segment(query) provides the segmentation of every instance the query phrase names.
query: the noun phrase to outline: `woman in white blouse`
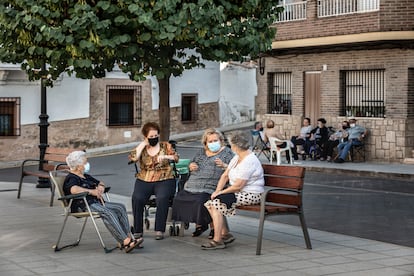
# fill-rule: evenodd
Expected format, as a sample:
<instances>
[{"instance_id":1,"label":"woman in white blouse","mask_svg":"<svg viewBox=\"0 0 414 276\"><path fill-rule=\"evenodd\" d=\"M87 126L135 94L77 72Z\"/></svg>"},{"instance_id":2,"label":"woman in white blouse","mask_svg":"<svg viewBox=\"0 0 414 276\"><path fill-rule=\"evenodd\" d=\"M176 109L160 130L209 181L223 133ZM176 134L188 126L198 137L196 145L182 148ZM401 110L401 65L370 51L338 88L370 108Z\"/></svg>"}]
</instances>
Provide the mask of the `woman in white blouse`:
<instances>
[{"instance_id":1,"label":"woman in white blouse","mask_svg":"<svg viewBox=\"0 0 414 276\"><path fill-rule=\"evenodd\" d=\"M226 244L233 242L235 239L233 235L229 233L223 216L231 216L235 214L235 206L260 204L261 194L264 190L264 177L262 165L254 153L250 150L249 135L243 132L236 132L230 139L231 149L236 154L230 162L226 170L222 175L219 181L215 192L211 195L211 199L206 202L205 206L208 210L213 221L215 231L213 240L207 243L202 245L202 249L222 249L226 247ZM227 182L231 185L226 186Z\"/></svg>"}]
</instances>

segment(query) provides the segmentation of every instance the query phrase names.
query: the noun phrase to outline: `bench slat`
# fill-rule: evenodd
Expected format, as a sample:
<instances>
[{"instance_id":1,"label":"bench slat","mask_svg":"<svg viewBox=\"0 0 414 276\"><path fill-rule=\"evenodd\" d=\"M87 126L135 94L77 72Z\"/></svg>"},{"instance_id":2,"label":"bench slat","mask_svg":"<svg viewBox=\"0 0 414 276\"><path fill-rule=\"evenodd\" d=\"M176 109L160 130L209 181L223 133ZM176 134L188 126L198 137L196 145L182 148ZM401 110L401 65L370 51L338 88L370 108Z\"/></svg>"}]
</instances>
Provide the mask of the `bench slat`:
<instances>
[{"instance_id":1,"label":"bench slat","mask_svg":"<svg viewBox=\"0 0 414 276\"><path fill-rule=\"evenodd\" d=\"M295 195L291 195L275 193L269 193L266 198L266 202L268 202L278 204L287 205L298 206L298 207L302 205L302 200L301 196Z\"/></svg>"},{"instance_id":2,"label":"bench slat","mask_svg":"<svg viewBox=\"0 0 414 276\"><path fill-rule=\"evenodd\" d=\"M305 171L305 167L289 166L278 166L267 164L263 164L264 174L275 175L279 176L279 177L283 176L304 178Z\"/></svg>"},{"instance_id":3,"label":"bench slat","mask_svg":"<svg viewBox=\"0 0 414 276\"><path fill-rule=\"evenodd\" d=\"M303 188L303 178L282 177L277 176L273 175L265 175L265 186L274 187L286 188L291 189L302 190Z\"/></svg>"}]
</instances>

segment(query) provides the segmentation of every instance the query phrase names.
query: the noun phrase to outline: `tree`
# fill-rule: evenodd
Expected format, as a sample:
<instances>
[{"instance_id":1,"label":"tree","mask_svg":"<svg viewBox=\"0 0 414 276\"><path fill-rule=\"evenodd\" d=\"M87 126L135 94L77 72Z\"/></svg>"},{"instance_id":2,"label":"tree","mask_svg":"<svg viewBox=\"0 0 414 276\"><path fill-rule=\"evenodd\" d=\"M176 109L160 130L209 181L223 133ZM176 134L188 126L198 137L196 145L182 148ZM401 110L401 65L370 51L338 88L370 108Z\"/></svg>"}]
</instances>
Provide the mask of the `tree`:
<instances>
[{"instance_id":1,"label":"tree","mask_svg":"<svg viewBox=\"0 0 414 276\"><path fill-rule=\"evenodd\" d=\"M134 81L144 80L148 75L155 75L159 81L160 95L159 113L161 129L161 139L168 139L170 131L169 112L169 76L180 76L184 70L203 65L201 60L222 61L242 61L247 56L254 58L270 49L276 30L270 26L275 22L277 13L277 0L196 0L190 1L178 0L18 0L0 0L0 58L1 62L21 63L30 80L43 80L44 85L49 86L64 72L86 79L101 78L116 65Z\"/></svg>"}]
</instances>

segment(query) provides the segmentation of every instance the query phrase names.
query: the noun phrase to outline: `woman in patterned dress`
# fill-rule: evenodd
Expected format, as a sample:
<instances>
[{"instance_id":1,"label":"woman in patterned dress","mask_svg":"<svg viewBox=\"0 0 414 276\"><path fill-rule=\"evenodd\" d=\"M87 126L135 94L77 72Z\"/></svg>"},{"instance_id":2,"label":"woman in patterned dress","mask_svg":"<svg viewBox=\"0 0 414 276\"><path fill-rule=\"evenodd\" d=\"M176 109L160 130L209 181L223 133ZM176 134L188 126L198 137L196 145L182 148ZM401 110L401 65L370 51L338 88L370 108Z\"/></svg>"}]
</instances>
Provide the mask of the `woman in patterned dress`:
<instances>
[{"instance_id":1,"label":"woman in patterned dress","mask_svg":"<svg viewBox=\"0 0 414 276\"><path fill-rule=\"evenodd\" d=\"M165 231L170 199L174 196L176 188L176 182L170 162L171 161L177 162L179 158L177 154L170 143L166 142L160 142L159 139L160 128L158 124L154 122L148 122L142 128L142 132L144 139L131 154L128 158L133 162L138 162L140 169L136 176L135 188L132 197L132 207L134 219L134 237L142 236L143 230L143 214L145 206L151 195L155 195L157 208L155 218L155 222L156 240L163 240Z\"/></svg>"},{"instance_id":2,"label":"woman in patterned dress","mask_svg":"<svg viewBox=\"0 0 414 276\"><path fill-rule=\"evenodd\" d=\"M224 137L221 132L213 128L210 128L205 130L201 140L203 147L194 157L189 165L190 176L186 183L183 190L178 193L174 199L173 208L172 219L176 221L186 222L187 223L192 222L196 223L196 228L192 235L194 237L198 236L208 229L208 226L211 222L211 218L204 204L215 190L219 179L230 161L234 155L230 149L224 145ZM214 228L210 226L211 229L209 237L213 238L214 232Z\"/></svg>"},{"instance_id":3,"label":"woman in patterned dress","mask_svg":"<svg viewBox=\"0 0 414 276\"><path fill-rule=\"evenodd\" d=\"M243 132L237 132L231 137L230 142L232 151L236 154L230 162L226 170L221 177L218 183L216 190L211 195L210 199L204 204L209 212L213 222L215 231L213 240L207 243L202 245L202 249L210 250L211 249L222 249L226 247L226 244L233 242L235 239L225 224L224 216L231 216L235 214L235 206L259 204L261 199L261 193L264 192L264 177L262 165L256 155L250 149L249 136ZM229 186L225 185L229 182Z\"/></svg>"}]
</instances>

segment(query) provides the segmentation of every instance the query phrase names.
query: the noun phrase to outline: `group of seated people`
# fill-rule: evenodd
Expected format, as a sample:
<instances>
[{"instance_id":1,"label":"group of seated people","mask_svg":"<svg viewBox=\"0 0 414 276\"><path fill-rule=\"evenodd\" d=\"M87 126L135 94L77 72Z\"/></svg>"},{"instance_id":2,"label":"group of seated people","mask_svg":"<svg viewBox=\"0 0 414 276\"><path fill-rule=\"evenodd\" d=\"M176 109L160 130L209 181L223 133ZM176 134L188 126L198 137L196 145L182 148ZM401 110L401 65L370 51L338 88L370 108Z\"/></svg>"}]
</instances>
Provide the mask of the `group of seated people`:
<instances>
[{"instance_id":1,"label":"group of seated people","mask_svg":"<svg viewBox=\"0 0 414 276\"><path fill-rule=\"evenodd\" d=\"M252 150L250 133L240 131L235 132L230 138L230 148L225 145L222 133L212 128L205 130L201 140L203 147L193 158L189 165L190 175L182 190L175 195L177 182L170 162L178 162L179 157L170 143L159 141L160 128L156 122L145 123L142 129L144 140L129 154L129 160L139 165L132 197L133 226L131 228L125 206L119 203L105 202L103 196L105 184L89 174L90 166L84 151L75 151L68 155L66 160L70 169L64 183L63 190L66 195L88 192L87 201L92 211L100 213L102 220L109 231L127 254L135 248L141 248L143 241L143 217L144 209L151 195L156 195L155 240L163 240L170 202L174 198L172 206L172 220L195 224L195 230L191 236L198 237L210 227L209 240L201 246L204 250L222 249L235 240L228 227L226 217L234 215L237 206L259 204L264 187L264 176L261 162ZM329 136L325 118L319 118L317 128L312 128L310 118L305 118L300 133L278 146L285 147L288 142L292 146L293 158L298 159L296 145L303 145L305 152L309 145L308 141L315 141L323 149L320 160L332 160L333 148L338 147L338 157L335 162L342 163L351 147L360 144L367 132L365 128L356 124L355 117L342 122L339 129ZM262 132L264 142L268 142L268 137L283 138L279 131L276 131L274 122L269 119L264 130L257 123L258 131ZM81 198L71 204L72 212L85 211L86 206Z\"/></svg>"},{"instance_id":2,"label":"group of seated people","mask_svg":"<svg viewBox=\"0 0 414 276\"><path fill-rule=\"evenodd\" d=\"M68 155L67 160L70 170L64 182L64 191L65 195L88 192L87 200L92 211L99 212L106 227L122 248L127 254L135 248L141 248L143 241L143 213L150 196L155 194L157 208L155 216L155 240L164 240L168 210L172 197L172 220L188 223L195 223L195 230L191 236L197 237L207 230L210 224L209 240L200 247L205 250L223 249L236 239L229 231L225 217L234 215L237 206L259 204L264 187L264 178L263 169L260 161L250 148L250 135L242 131L235 132L230 138L230 148L225 145L223 136L220 131L212 128L205 130L201 140L203 147L193 158L189 165L190 175L182 190L175 195L176 181L170 161L177 162L179 157L169 142L159 142L160 127L155 122L144 124L142 131L144 139L129 155L130 162L136 162L140 168L136 175L135 188L132 197L133 227L130 226L125 206L119 203L105 202L102 196L105 184L89 174L90 166L84 152L75 151ZM75 200L71 207L73 212L84 211L86 207L82 200Z\"/></svg>"},{"instance_id":3,"label":"group of seated people","mask_svg":"<svg viewBox=\"0 0 414 276\"><path fill-rule=\"evenodd\" d=\"M294 160L299 160L298 154L302 155L304 161L309 154L312 146L318 147L318 154L317 158L321 161L325 161L332 162L341 163L345 162L346 157L352 146L361 145L364 138L367 134L366 128L356 124L356 120L353 116L347 121L345 120L338 124L338 129L332 133L326 125L327 121L323 118L318 118L316 127L312 127L310 118L304 118L303 124L298 135L292 136L290 140L286 140L277 128L275 128L275 124L273 120L268 120L265 128L261 130L261 136L264 143L268 143L270 137L275 137L286 142L276 145L281 148L286 147L287 142L291 147L291 149ZM288 164L290 161L289 152L286 150L286 157ZM338 155L334 156L335 147ZM256 122L255 126L257 125L262 126ZM298 152L298 147L300 147L300 151Z\"/></svg>"}]
</instances>

